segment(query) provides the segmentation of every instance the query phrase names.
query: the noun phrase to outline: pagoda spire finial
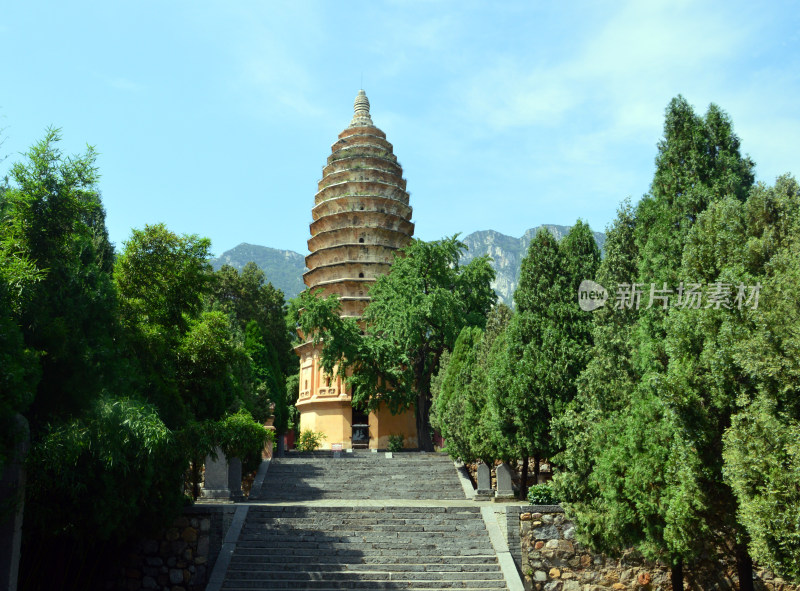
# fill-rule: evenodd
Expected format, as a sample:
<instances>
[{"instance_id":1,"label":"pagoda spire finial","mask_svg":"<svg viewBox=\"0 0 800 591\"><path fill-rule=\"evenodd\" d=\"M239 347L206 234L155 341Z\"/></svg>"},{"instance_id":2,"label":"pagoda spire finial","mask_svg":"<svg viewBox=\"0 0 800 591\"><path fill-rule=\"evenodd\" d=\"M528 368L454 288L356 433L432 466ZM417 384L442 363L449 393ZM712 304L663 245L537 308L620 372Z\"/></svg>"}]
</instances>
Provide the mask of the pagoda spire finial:
<instances>
[{"instance_id":1,"label":"pagoda spire finial","mask_svg":"<svg viewBox=\"0 0 800 591\"><path fill-rule=\"evenodd\" d=\"M354 103L354 115L349 127L373 126L369 110L370 110L370 104L365 92L362 88L356 96Z\"/></svg>"}]
</instances>

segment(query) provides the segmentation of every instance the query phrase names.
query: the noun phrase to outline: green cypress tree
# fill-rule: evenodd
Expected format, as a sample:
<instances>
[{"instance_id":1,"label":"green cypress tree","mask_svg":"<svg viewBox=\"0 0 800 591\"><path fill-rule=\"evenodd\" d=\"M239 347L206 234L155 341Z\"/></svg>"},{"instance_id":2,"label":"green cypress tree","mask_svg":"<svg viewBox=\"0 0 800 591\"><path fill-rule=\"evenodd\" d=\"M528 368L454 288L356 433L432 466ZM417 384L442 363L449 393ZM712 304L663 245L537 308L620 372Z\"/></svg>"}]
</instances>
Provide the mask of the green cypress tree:
<instances>
[{"instance_id":1,"label":"green cypress tree","mask_svg":"<svg viewBox=\"0 0 800 591\"><path fill-rule=\"evenodd\" d=\"M553 417L560 416L575 395L577 377L588 361L591 344L591 320L588 314L579 310L577 305L578 289L582 280L594 278L600 255L590 228L579 220L560 245L548 230L541 229L530 243L528 253L522 264L519 285L514 296L517 312L509 324L507 335L507 360L495 374L496 396L506 394L508 398L497 402L495 407L510 409L516 425L516 440L523 454L522 495L526 495L528 456L533 457L537 477L540 459L555 454L560 446L558 434L551 429ZM503 383L508 379L497 373L510 375L510 384Z\"/></svg>"}]
</instances>

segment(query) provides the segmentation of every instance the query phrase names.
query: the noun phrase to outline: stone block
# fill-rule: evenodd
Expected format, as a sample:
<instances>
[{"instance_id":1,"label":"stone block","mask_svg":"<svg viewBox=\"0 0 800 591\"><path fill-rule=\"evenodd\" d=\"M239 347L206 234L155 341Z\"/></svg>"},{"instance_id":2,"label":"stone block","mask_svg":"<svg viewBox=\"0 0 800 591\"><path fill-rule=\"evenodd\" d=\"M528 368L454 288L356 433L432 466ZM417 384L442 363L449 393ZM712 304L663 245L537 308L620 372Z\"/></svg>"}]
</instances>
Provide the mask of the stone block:
<instances>
[{"instance_id":1,"label":"stone block","mask_svg":"<svg viewBox=\"0 0 800 591\"><path fill-rule=\"evenodd\" d=\"M172 585L177 585L183 583L183 569L173 568L169 572L169 580Z\"/></svg>"},{"instance_id":2,"label":"stone block","mask_svg":"<svg viewBox=\"0 0 800 591\"><path fill-rule=\"evenodd\" d=\"M563 552L570 552L570 553L574 551L574 547L571 541L567 540L558 540L558 549Z\"/></svg>"},{"instance_id":3,"label":"stone block","mask_svg":"<svg viewBox=\"0 0 800 591\"><path fill-rule=\"evenodd\" d=\"M216 450L217 459L215 460L210 456L206 456L205 467L205 479L202 494L204 498L226 499L230 498L231 492L229 487L228 468L227 459L219 447Z\"/></svg>"},{"instance_id":4,"label":"stone block","mask_svg":"<svg viewBox=\"0 0 800 591\"><path fill-rule=\"evenodd\" d=\"M498 498L514 498L514 494L512 480L512 473L511 468L506 464L504 463L496 468L497 489L496 496Z\"/></svg>"},{"instance_id":5,"label":"stone block","mask_svg":"<svg viewBox=\"0 0 800 591\"><path fill-rule=\"evenodd\" d=\"M197 530L190 527L186 527L181 534L182 539L186 542L191 543L196 542L198 538Z\"/></svg>"},{"instance_id":6,"label":"stone block","mask_svg":"<svg viewBox=\"0 0 800 591\"><path fill-rule=\"evenodd\" d=\"M230 498L234 500L241 500L245 497L241 487L242 479L242 464L240 458L230 458L228 461L228 487L230 491Z\"/></svg>"},{"instance_id":7,"label":"stone block","mask_svg":"<svg viewBox=\"0 0 800 591\"><path fill-rule=\"evenodd\" d=\"M491 470L488 465L481 462L477 467L477 490L478 494L487 494L492 490L491 479Z\"/></svg>"},{"instance_id":8,"label":"stone block","mask_svg":"<svg viewBox=\"0 0 800 591\"><path fill-rule=\"evenodd\" d=\"M207 557L209 553L210 543L210 537L207 535L201 535L198 540L197 549L197 555L200 556Z\"/></svg>"},{"instance_id":9,"label":"stone block","mask_svg":"<svg viewBox=\"0 0 800 591\"><path fill-rule=\"evenodd\" d=\"M534 536L538 539L547 540L556 539L560 538L560 534L558 530L555 526L551 525L541 525L538 527L534 527Z\"/></svg>"}]
</instances>

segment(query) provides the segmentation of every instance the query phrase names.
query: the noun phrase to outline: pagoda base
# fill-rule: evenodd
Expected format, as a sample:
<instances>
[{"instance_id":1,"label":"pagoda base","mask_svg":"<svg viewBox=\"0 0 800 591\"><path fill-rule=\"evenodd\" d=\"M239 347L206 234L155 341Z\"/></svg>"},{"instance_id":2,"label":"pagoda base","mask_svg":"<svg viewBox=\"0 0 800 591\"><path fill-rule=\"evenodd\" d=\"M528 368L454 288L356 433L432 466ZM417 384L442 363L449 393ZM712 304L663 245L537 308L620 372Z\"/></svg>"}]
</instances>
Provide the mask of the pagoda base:
<instances>
[{"instance_id":1,"label":"pagoda base","mask_svg":"<svg viewBox=\"0 0 800 591\"><path fill-rule=\"evenodd\" d=\"M349 401L336 400L316 401L314 399L296 404L300 414L300 431L309 430L323 433L325 437L320 448L325 450L336 449L351 449L364 446L353 443L353 411ZM393 416L385 406L381 406L376 412L371 412L368 417L369 449L388 449L390 435L404 435L404 449L414 449L418 447L416 423L414 409L409 410Z\"/></svg>"}]
</instances>

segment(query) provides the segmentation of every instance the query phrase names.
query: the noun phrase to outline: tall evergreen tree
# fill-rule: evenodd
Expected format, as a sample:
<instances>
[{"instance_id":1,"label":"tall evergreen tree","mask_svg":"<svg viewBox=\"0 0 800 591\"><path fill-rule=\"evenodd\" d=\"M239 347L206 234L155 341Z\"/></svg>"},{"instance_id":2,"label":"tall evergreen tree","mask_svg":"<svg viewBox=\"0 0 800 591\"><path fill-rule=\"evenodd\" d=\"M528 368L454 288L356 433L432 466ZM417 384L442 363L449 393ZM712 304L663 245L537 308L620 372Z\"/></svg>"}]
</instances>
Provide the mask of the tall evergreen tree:
<instances>
[{"instance_id":1,"label":"tall evergreen tree","mask_svg":"<svg viewBox=\"0 0 800 591\"><path fill-rule=\"evenodd\" d=\"M446 450L450 456L468 463L476 459L470 440L470 432L476 425L467 423L467 411L474 388L475 373L478 364L477 350L483 334L481 327L463 327L456 341L453 350L446 363L440 370L443 374L440 385L435 392L432 387L432 400L430 416L431 426L437 429L446 442Z\"/></svg>"},{"instance_id":2,"label":"tall evergreen tree","mask_svg":"<svg viewBox=\"0 0 800 591\"><path fill-rule=\"evenodd\" d=\"M636 317L635 310L617 307L614 296L618 285L633 283L638 275L638 253L634 236L635 216L630 201L622 204L612 225L606 229L603 258L597 272L596 279L611 295L605 305L592 313L592 327L593 345L590 359L578 380L576 396L563 415L556 418L557 430L564 436L565 450L555 458L563 469L553 478L558 497L562 499L569 514L579 525L577 531L585 543L606 549L619 548L617 535L605 536L606 532L617 532L621 527L607 528L607 512L591 509L592 505L599 505L602 501L597 481L591 477L597 459L608 450L608 434L621 412L627 408L638 377L633 364L632 333Z\"/></svg>"},{"instance_id":3,"label":"tall evergreen tree","mask_svg":"<svg viewBox=\"0 0 800 591\"><path fill-rule=\"evenodd\" d=\"M480 460L490 465L498 458L505 460L518 459L514 442L504 440L499 420L490 402L489 376L492 358L491 353L494 344L503 334L512 315L510 308L503 304L497 304L488 315L485 330L475 327L463 327L451 356L447 351L442 358L439 371L432 383L433 402L431 412L431 423L445 439L447 452L453 457L466 461Z\"/></svg>"},{"instance_id":4,"label":"tall evergreen tree","mask_svg":"<svg viewBox=\"0 0 800 591\"><path fill-rule=\"evenodd\" d=\"M104 212L97 187L99 175L95 162L96 153L91 147L81 156L65 157L57 147L61 138L58 130L51 129L26 155L25 161L14 164L11 169L11 185L4 191L2 200L3 248L8 258L26 262L39 271L40 280L31 286L15 313L27 348L44 353L40 356L41 376L30 411L31 427L36 432L55 417L75 415L86 409L113 380L114 360L115 295L112 279L113 249L108 240Z\"/></svg>"},{"instance_id":5,"label":"tall evergreen tree","mask_svg":"<svg viewBox=\"0 0 800 591\"><path fill-rule=\"evenodd\" d=\"M798 403L797 337L800 327L797 299L785 295L798 278L798 237L800 233L800 199L795 180L784 176L772 187L756 186L745 204L732 197L713 203L700 217L689 238L683 259L684 272L731 293L718 304L701 310L687 309L671 313L667 324L668 344L671 352L667 393L681 420L694 435L694 445L705 469L695 477L711 502L704 509L705 518L736 541L741 582L752 580L748 544L759 557L791 576L798 577L798 537L796 528L786 526L796 513L800 496L785 478L800 471L800 462L792 461L793 438L797 439ZM758 477L752 477L753 461L764 466ZM758 289L758 306L753 304Z\"/></svg>"},{"instance_id":6,"label":"tall evergreen tree","mask_svg":"<svg viewBox=\"0 0 800 591\"><path fill-rule=\"evenodd\" d=\"M509 399L495 403L497 407L512 409L517 434L515 438L523 451L522 494L526 493L528 456L533 457L537 476L540 459L554 454L562 446L552 427L553 418L562 414L575 395L577 377L588 361L591 342L591 318L577 307L578 288L582 280L593 278L601 256L589 227L579 220L560 244L546 229L540 229L529 247L528 254L522 264L519 285L514 295L517 311L509 325L507 335L507 359L495 380L496 396L507 394ZM508 379L501 374L510 375L510 384L503 384Z\"/></svg>"},{"instance_id":7,"label":"tall evergreen tree","mask_svg":"<svg viewBox=\"0 0 800 591\"><path fill-rule=\"evenodd\" d=\"M666 339L670 330L679 341L681 329L671 328L673 308L666 309L652 299L637 312L629 343L620 342L614 331L613 321L600 320L608 329L595 329L597 357L582 378L582 401L600 420L591 432L593 457L571 453L572 468L591 473L587 483L574 496L573 510L582 526L582 535L605 548L631 543L652 558L659 557L673 566L673 588L683 588L682 564L708 548L709 539L725 521L718 509L726 504L708 484L722 485L718 472L698 452L709 433L691 421L691 408L668 372L681 373L672 359L677 342ZM634 229L638 282L618 277L630 294L651 286L662 295L695 278L682 277L681 259L695 223L706 207L722 198L743 201L753 181L753 163L739 154L739 141L727 116L712 104L704 118L697 116L683 97L676 97L667 108L664 138L660 143L651 192L636 207ZM658 420L657 429L641 424L648 415ZM602 385L604 375L614 380L612 389ZM643 292L642 302L649 300Z\"/></svg>"}]
</instances>

